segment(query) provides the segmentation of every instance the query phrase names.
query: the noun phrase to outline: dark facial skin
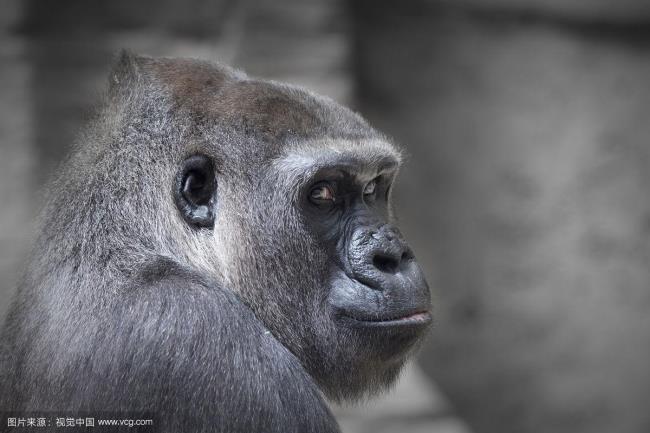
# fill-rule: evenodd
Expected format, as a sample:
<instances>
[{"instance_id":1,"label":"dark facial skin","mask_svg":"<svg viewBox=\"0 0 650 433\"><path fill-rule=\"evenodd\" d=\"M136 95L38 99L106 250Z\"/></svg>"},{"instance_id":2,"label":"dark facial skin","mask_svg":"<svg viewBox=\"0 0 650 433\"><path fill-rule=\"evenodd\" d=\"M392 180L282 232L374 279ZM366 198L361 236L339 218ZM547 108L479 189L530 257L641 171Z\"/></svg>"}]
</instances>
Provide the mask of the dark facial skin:
<instances>
[{"instance_id":1,"label":"dark facial skin","mask_svg":"<svg viewBox=\"0 0 650 433\"><path fill-rule=\"evenodd\" d=\"M418 340L431 322L429 288L411 250L402 237L396 226L389 221L389 195L391 186L397 171L397 161L387 157L376 170L368 170L347 161L318 174L304 204L309 227L327 250L331 263L330 284L327 302L330 318L341 335L350 335L363 346L370 360L378 360L388 369L401 365L409 351Z\"/></svg>"},{"instance_id":2,"label":"dark facial skin","mask_svg":"<svg viewBox=\"0 0 650 433\"><path fill-rule=\"evenodd\" d=\"M308 193L304 205L308 223L320 242L326 247L332 263L331 288L328 298L333 318L339 326L352 328L361 332L371 331L378 333L399 329L402 334L399 346L391 345L396 357L403 355L422 329L430 323L430 297L427 284L411 250L402 237L396 226L389 222L388 203L389 192L397 170L397 161L387 158L377 171L366 173L352 163L346 164L342 160L339 166L330 168L318 174Z\"/></svg>"}]
</instances>

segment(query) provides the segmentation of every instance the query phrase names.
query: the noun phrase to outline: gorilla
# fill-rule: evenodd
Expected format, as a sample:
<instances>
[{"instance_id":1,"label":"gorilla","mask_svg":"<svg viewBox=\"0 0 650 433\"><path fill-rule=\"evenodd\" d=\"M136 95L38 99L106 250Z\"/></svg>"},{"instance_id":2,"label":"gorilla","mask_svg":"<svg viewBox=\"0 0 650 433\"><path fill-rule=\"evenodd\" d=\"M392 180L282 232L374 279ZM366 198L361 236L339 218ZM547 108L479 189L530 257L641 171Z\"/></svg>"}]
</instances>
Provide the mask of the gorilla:
<instances>
[{"instance_id":1,"label":"gorilla","mask_svg":"<svg viewBox=\"0 0 650 433\"><path fill-rule=\"evenodd\" d=\"M390 202L392 185L400 165L400 151L360 116L326 98L289 85L256 79L229 67L192 59L153 58L122 52L115 61L104 100L51 184L41 222L42 229L2 334L0 407L7 412L68 411L83 413L154 413L156 432L339 432L325 399L342 402L371 396L393 384L406 360L417 349L432 320L429 288L412 252L395 225Z\"/></svg>"}]
</instances>

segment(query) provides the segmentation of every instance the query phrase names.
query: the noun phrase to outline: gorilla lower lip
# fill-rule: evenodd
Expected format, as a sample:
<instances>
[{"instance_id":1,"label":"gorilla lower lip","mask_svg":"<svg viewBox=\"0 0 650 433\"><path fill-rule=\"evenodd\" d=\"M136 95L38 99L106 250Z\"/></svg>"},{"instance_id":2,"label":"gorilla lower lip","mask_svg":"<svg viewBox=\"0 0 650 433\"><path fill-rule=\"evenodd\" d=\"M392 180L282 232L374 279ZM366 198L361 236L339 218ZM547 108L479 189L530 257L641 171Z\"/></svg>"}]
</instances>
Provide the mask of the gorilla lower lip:
<instances>
[{"instance_id":1,"label":"gorilla lower lip","mask_svg":"<svg viewBox=\"0 0 650 433\"><path fill-rule=\"evenodd\" d=\"M350 316L348 315L349 318L357 322L372 326L378 326L423 325L429 324L431 322L432 318L430 313L426 311L422 311L402 316L386 318L362 318Z\"/></svg>"}]
</instances>

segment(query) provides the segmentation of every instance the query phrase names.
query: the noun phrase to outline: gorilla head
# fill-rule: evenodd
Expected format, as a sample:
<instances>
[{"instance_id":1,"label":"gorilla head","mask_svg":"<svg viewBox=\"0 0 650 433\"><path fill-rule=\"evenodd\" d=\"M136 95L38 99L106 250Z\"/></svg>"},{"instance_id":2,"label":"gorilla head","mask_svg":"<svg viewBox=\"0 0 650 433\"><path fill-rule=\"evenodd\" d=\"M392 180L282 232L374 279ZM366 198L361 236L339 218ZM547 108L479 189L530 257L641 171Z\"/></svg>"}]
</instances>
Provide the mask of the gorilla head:
<instances>
[{"instance_id":1,"label":"gorilla head","mask_svg":"<svg viewBox=\"0 0 650 433\"><path fill-rule=\"evenodd\" d=\"M191 261L212 262L210 272L220 275L223 285L236 292L282 343L294 353L329 396L336 399L356 397L391 383L431 319L429 290L415 258L394 223L389 194L400 164L400 154L390 142L354 113L329 100L287 85L255 80L225 68L217 68L192 60L139 60L141 71L170 92L179 113L190 122L175 163L179 167L173 187L178 216L191 228L183 232L202 252Z\"/></svg>"}]
</instances>

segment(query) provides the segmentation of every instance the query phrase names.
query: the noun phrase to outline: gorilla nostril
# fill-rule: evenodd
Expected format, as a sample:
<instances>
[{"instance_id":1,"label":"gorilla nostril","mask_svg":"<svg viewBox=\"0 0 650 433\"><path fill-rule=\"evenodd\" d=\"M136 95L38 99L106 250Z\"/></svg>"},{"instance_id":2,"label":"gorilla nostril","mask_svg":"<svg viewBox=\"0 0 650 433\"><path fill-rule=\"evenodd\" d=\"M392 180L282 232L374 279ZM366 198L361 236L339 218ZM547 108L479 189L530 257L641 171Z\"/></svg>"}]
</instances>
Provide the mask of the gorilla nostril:
<instances>
[{"instance_id":1,"label":"gorilla nostril","mask_svg":"<svg viewBox=\"0 0 650 433\"><path fill-rule=\"evenodd\" d=\"M393 274L397 272L398 268L399 268L400 260L394 258L386 255L378 254L373 257L373 265L378 269L383 272L389 273Z\"/></svg>"}]
</instances>

